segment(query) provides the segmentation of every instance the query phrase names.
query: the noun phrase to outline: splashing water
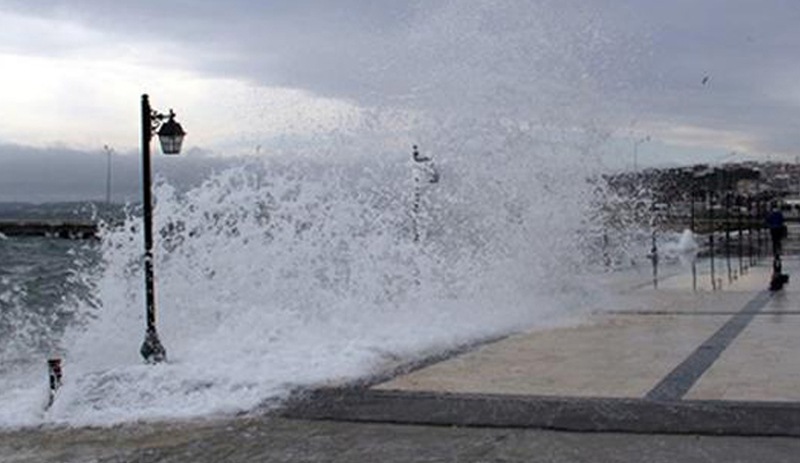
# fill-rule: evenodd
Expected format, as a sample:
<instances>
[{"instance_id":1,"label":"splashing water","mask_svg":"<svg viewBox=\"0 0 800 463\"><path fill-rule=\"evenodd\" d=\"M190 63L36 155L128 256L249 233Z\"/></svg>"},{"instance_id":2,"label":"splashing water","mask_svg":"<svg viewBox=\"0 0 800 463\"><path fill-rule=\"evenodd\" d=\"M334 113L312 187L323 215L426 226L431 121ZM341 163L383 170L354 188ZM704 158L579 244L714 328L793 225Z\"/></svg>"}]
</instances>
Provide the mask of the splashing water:
<instances>
[{"instance_id":1,"label":"splashing water","mask_svg":"<svg viewBox=\"0 0 800 463\"><path fill-rule=\"evenodd\" d=\"M104 308L69 352L70 370L81 374L65 387L51 415L94 422L108 419L185 416L253 408L266 399L283 396L293 388L370 375L393 362L548 320L580 305L579 293L563 285L564 276L580 263L575 232L582 221L580 198L540 181L531 186L522 172L529 158L480 154L457 163L442 163L442 182L425 186L420 217L421 239L416 244L412 238L410 167L399 158L394 168L375 163L332 166L308 162L253 164L217 174L195 190L180 195L164 183L157 191L159 329L171 362L153 367L142 365L137 350L144 334L139 218L131 218L124 228L108 231L102 243L107 266L97 286ZM544 172L545 163L538 161L530 175Z\"/></svg>"},{"instance_id":2,"label":"splashing water","mask_svg":"<svg viewBox=\"0 0 800 463\"><path fill-rule=\"evenodd\" d=\"M396 108L387 98L360 114L358 127L318 142L312 152L350 153L334 160L300 152L297 157L276 156L215 174L196 189L181 193L164 181L156 188L156 286L159 332L170 362L153 366L143 365L138 353L145 332L140 218L130 216L123 227L104 229L101 242L102 267L91 285L102 308L80 302L74 309L78 320L62 341L65 352L65 382L53 407L44 415L30 407L0 416L0 423L56 422L101 424L140 419L177 418L247 410L286 396L292 389L349 380L378 372L390 365L478 339L557 321L584 308L587 291L573 275L587 271L584 231L595 186L586 180L598 172L597 151L607 135L596 125L597 101L592 77L601 49L607 48L586 11L565 27L556 7L537 6L550 15L516 15L512 2L470 2L470 9L444 2L409 38L412 50L426 50L422 61L430 65ZM409 150L412 140L436 160L442 180L421 186L421 207L416 214L412 206L415 187ZM573 73L578 76L574 87L563 83ZM6 404L16 396L7 392L0 400ZM413 240L415 220L421 239Z\"/></svg>"},{"instance_id":3,"label":"splashing water","mask_svg":"<svg viewBox=\"0 0 800 463\"><path fill-rule=\"evenodd\" d=\"M41 415L43 399L46 395L46 374L41 371L44 355L59 354L59 340L68 327L81 325L82 316L75 308L81 306L88 310L95 311L98 303L92 292L92 280L98 275L92 268L98 263L97 254L92 243L73 242L68 240L32 237L23 239L5 238L0 245L0 312L0 369L0 424L20 424L36 422ZM38 362L32 365L33 358Z\"/></svg>"}]
</instances>

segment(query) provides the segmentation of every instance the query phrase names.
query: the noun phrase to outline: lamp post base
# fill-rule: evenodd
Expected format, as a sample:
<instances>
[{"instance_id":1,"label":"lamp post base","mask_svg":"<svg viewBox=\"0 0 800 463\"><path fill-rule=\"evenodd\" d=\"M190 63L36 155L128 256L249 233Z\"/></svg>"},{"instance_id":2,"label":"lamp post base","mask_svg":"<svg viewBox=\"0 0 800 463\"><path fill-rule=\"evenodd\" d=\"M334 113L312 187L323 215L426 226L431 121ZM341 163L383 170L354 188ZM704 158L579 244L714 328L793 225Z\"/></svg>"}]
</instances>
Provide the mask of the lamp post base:
<instances>
[{"instance_id":1,"label":"lamp post base","mask_svg":"<svg viewBox=\"0 0 800 463\"><path fill-rule=\"evenodd\" d=\"M140 352L146 363L152 364L159 363L166 361L166 351L161 343L155 330L147 330L145 339L140 350Z\"/></svg>"}]
</instances>

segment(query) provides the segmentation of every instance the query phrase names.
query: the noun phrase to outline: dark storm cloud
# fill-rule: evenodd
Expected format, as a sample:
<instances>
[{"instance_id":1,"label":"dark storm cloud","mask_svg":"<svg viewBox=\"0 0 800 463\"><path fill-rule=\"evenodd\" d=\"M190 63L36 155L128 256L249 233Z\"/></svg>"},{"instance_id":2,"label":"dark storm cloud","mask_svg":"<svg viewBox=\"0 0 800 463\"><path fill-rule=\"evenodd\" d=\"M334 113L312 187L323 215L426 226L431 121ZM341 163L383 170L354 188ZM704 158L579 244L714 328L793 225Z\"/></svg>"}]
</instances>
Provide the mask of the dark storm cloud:
<instances>
[{"instance_id":1,"label":"dark storm cloud","mask_svg":"<svg viewBox=\"0 0 800 463\"><path fill-rule=\"evenodd\" d=\"M157 39L178 46L172 57L174 63L162 62L158 64L184 66L215 76L235 77L266 85L278 85L307 90L317 95L354 100L362 104L398 103L444 81L453 86L470 73L518 73L511 78L516 79L530 70L530 64L520 65L526 54L546 54L551 40L564 41L565 30L589 29L582 2L567 0L484 2L444 0L402 1L337 0L263 1L250 0L173 2L139 1L135 2L87 0L78 8L66 0L49 0L42 3L10 0L4 6L26 14L70 21L109 34L109 41L150 43ZM557 43L550 54L570 53ZM573 49L591 39L575 37ZM26 43L25 47L36 47L35 43ZM597 31L586 30L587 37Z\"/></svg>"},{"instance_id":2,"label":"dark storm cloud","mask_svg":"<svg viewBox=\"0 0 800 463\"><path fill-rule=\"evenodd\" d=\"M133 2L91 0L83 1L78 9L73 2L62 0L31 2L11 0L0 6L27 15L76 22L88 28L107 32L113 40L149 43L154 41L173 42L181 47L174 57L174 64L188 66L215 76L241 77L267 85L281 85L309 89L316 93L331 96L342 92L351 93L347 81L364 71L364 61L374 57L371 52L386 49L386 45L398 39L412 17L410 2L377 2L358 0L327 1L323 0L273 1L233 0L224 2L204 0L167 2L148 0ZM49 54L54 44L45 42L38 51ZM21 45L30 51L39 45L29 42Z\"/></svg>"}]
</instances>

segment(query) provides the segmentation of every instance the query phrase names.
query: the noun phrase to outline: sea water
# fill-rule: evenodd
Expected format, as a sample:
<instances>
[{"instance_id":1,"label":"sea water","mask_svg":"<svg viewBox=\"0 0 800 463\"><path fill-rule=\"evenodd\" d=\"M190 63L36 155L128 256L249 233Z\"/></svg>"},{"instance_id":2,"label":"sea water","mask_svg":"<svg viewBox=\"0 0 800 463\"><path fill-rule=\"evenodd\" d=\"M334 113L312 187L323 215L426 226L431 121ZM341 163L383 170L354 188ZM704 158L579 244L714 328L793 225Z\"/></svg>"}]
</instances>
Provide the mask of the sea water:
<instances>
[{"instance_id":1,"label":"sea water","mask_svg":"<svg viewBox=\"0 0 800 463\"><path fill-rule=\"evenodd\" d=\"M68 328L79 326L77 307L97 307L91 280L95 276L94 269L101 258L97 243L90 241L77 241L45 237L27 237L23 238L0 236L0 358L0 382L2 402L0 406L0 420L5 424L31 424L39 421L43 407L42 399L47 393L45 359L62 356L61 340Z\"/></svg>"}]
</instances>

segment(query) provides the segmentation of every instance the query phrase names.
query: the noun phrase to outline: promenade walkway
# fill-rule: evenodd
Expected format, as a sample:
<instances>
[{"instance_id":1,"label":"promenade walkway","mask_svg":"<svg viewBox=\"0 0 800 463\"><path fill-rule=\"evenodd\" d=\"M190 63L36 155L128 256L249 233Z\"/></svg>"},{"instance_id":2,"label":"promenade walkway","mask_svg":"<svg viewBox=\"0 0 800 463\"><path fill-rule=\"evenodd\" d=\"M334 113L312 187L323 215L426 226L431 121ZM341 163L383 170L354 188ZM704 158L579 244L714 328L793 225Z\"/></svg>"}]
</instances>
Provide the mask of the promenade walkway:
<instances>
[{"instance_id":1,"label":"promenade walkway","mask_svg":"<svg viewBox=\"0 0 800 463\"><path fill-rule=\"evenodd\" d=\"M779 292L767 292L772 264L765 259L733 280L719 277L717 290L713 290L709 274L674 273L660 281L657 288L624 280L614 307L603 307L582 325L521 333L421 367L414 367L388 380L366 385L324 388L302 397L286 411L288 416L353 421L450 425L538 428L564 430L783 436L800 436L800 292L791 283ZM784 272L798 275L800 260L791 256L784 258Z\"/></svg>"}]
</instances>

